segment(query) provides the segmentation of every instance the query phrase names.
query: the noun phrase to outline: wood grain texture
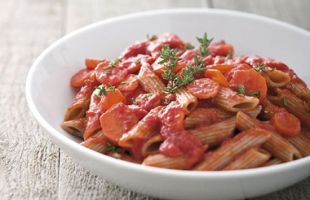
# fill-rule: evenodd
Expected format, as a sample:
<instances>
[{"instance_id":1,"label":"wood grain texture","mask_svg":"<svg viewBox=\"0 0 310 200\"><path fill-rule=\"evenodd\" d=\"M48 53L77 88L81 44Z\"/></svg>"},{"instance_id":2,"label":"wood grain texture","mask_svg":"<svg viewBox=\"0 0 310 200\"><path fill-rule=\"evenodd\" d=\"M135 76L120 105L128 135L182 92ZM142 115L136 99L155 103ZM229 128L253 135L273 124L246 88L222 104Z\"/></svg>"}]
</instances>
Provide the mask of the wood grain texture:
<instances>
[{"instance_id":1,"label":"wood grain texture","mask_svg":"<svg viewBox=\"0 0 310 200\"><path fill-rule=\"evenodd\" d=\"M305 28L310 29L310 0L251 0L161 0L151 1L129 0L23 0L0 0L0 125L0 199L106 199L110 200L127 199L155 199L122 188L110 183L86 170L61 151L48 139L46 134L31 115L27 107L24 95L24 84L28 70L34 60L44 48L63 35L83 26L106 18L129 13L154 9L178 7L212 7L239 10L260 14L283 20ZM284 200L289 199L303 200L310 199L310 178L287 189L262 197L257 198L254 200Z\"/></svg>"},{"instance_id":2,"label":"wood grain texture","mask_svg":"<svg viewBox=\"0 0 310 200\"><path fill-rule=\"evenodd\" d=\"M39 0L29 1L24 1L13 0L9 1L0 1L0 60L0 108L1 106L0 116L0 199L56 199L58 187L59 149L46 138L46 135L42 129L32 117L27 107L24 95L24 84L27 73L35 57L52 42L62 35L62 29L61 24L64 10L61 1L43 1Z\"/></svg>"},{"instance_id":3,"label":"wood grain texture","mask_svg":"<svg viewBox=\"0 0 310 200\"><path fill-rule=\"evenodd\" d=\"M209 0L210 4L215 8L228 9L233 10L237 10L266 16L281 20L301 27L310 30L310 0Z\"/></svg>"}]
</instances>

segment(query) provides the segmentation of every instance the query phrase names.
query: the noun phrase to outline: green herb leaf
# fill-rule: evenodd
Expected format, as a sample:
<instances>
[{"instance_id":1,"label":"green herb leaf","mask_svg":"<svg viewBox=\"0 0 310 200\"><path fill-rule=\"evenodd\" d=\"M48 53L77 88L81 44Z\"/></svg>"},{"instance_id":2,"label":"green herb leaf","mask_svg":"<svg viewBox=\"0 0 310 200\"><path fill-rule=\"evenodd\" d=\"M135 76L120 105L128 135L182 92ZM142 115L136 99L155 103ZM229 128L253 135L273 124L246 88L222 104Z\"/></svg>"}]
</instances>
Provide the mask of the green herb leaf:
<instances>
[{"instance_id":1,"label":"green herb leaf","mask_svg":"<svg viewBox=\"0 0 310 200\"><path fill-rule=\"evenodd\" d=\"M261 97L261 93L259 89L258 91L254 92L248 92L247 96L248 95L249 96L253 96L259 98Z\"/></svg>"},{"instance_id":2,"label":"green herb leaf","mask_svg":"<svg viewBox=\"0 0 310 200\"><path fill-rule=\"evenodd\" d=\"M185 49L190 50L190 49L194 49L196 47L191 44L189 43L186 44L185 45Z\"/></svg>"},{"instance_id":3,"label":"green herb leaf","mask_svg":"<svg viewBox=\"0 0 310 200\"><path fill-rule=\"evenodd\" d=\"M262 64L259 64L254 67L254 68L257 72L262 73L263 72L267 72L268 70L266 65Z\"/></svg>"},{"instance_id":4,"label":"green herb leaf","mask_svg":"<svg viewBox=\"0 0 310 200\"><path fill-rule=\"evenodd\" d=\"M111 75L113 73L111 72L113 71L109 70L104 73L107 75Z\"/></svg>"},{"instance_id":5,"label":"green herb leaf","mask_svg":"<svg viewBox=\"0 0 310 200\"><path fill-rule=\"evenodd\" d=\"M231 51L229 51L226 56L226 59L231 59L233 55L233 52Z\"/></svg>"},{"instance_id":6,"label":"green herb leaf","mask_svg":"<svg viewBox=\"0 0 310 200\"><path fill-rule=\"evenodd\" d=\"M106 96L107 94L107 92L114 92L115 90L115 86L113 86L107 87L103 85L100 85L95 89L94 94L97 96L101 96L102 94Z\"/></svg>"},{"instance_id":7,"label":"green herb leaf","mask_svg":"<svg viewBox=\"0 0 310 200\"><path fill-rule=\"evenodd\" d=\"M245 95L245 89L244 85L239 85L238 90L238 94L241 95Z\"/></svg>"},{"instance_id":8,"label":"green herb leaf","mask_svg":"<svg viewBox=\"0 0 310 200\"><path fill-rule=\"evenodd\" d=\"M203 37L199 38L198 36L197 39L200 44L200 49L199 47L200 53L200 55L204 57L205 56L207 56L211 53L208 50L208 46L209 46L213 39L214 38L209 39L207 35L207 33L204 33Z\"/></svg>"},{"instance_id":9,"label":"green herb leaf","mask_svg":"<svg viewBox=\"0 0 310 200\"><path fill-rule=\"evenodd\" d=\"M289 106L288 105L288 101L286 96L282 97L282 102L285 107Z\"/></svg>"},{"instance_id":10,"label":"green herb leaf","mask_svg":"<svg viewBox=\"0 0 310 200\"><path fill-rule=\"evenodd\" d=\"M107 150L108 152L119 153L123 151L123 149L122 148L117 146L110 143L107 143Z\"/></svg>"},{"instance_id":11,"label":"green herb leaf","mask_svg":"<svg viewBox=\"0 0 310 200\"><path fill-rule=\"evenodd\" d=\"M117 67L116 66L120 61L120 59L118 58L110 62L110 66L113 68Z\"/></svg>"}]
</instances>

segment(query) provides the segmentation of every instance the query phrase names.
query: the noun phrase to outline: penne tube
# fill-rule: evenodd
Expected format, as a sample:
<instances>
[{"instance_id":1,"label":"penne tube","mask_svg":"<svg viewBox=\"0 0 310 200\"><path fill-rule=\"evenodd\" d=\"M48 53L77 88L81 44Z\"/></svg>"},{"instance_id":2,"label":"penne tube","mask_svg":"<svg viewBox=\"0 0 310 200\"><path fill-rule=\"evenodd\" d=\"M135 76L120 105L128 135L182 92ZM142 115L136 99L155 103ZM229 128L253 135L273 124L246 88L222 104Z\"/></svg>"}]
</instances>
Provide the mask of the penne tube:
<instances>
[{"instance_id":1,"label":"penne tube","mask_svg":"<svg viewBox=\"0 0 310 200\"><path fill-rule=\"evenodd\" d=\"M260 105L258 105L258 106L251 110L244 112L251 117L255 118L260 114L262 110L262 106Z\"/></svg>"},{"instance_id":2,"label":"penne tube","mask_svg":"<svg viewBox=\"0 0 310 200\"><path fill-rule=\"evenodd\" d=\"M271 156L268 152L261 149L259 149L251 148L244 153L239 156L233 161L224 168L223 170L228 170L247 169L254 168L262 166L263 164L269 160Z\"/></svg>"},{"instance_id":3,"label":"penne tube","mask_svg":"<svg viewBox=\"0 0 310 200\"><path fill-rule=\"evenodd\" d=\"M107 139L102 132L103 131L100 131L98 132L81 143L81 145L98 152L102 153L106 153L108 149L108 141Z\"/></svg>"},{"instance_id":4,"label":"penne tube","mask_svg":"<svg viewBox=\"0 0 310 200\"><path fill-rule=\"evenodd\" d=\"M119 140L118 144L122 147L127 148L132 148L137 140L141 141L142 140L146 140L150 138L153 134L154 130L157 125L156 123L151 125L148 121L154 121L154 117L158 116L158 114L163 108L162 106L158 106L150 111L145 117L141 120L131 129L126 133L122 135L122 136Z\"/></svg>"},{"instance_id":5,"label":"penne tube","mask_svg":"<svg viewBox=\"0 0 310 200\"><path fill-rule=\"evenodd\" d=\"M273 156L278 158L284 161L291 161L297 158L299 158L301 157L300 153L293 145L288 142L288 140L276 133L272 132L270 139L266 141L263 145L263 149L264 148L272 154Z\"/></svg>"},{"instance_id":6,"label":"penne tube","mask_svg":"<svg viewBox=\"0 0 310 200\"><path fill-rule=\"evenodd\" d=\"M138 75L138 79L142 87L146 92L153 93L163 93L165 86L163 82L161 80L148 66L144 65L143 65L140 70L139 74Z\"/></svg>"},{"instance_id":7,"label":"penne tube","mask_svg":"<svg viewBox=\"0 0 310 200\"><path fill-rule=\"evenodd\" d=\"M203 144L209 144L213 145L214 144L218 144L226 139L231 136L234 132L236 125L236 121L235 117L233 117L228 119L211 125L203 126L193 129L189 130L192 134L196 136L201 142Z\"/></svg>"},{"instance_id":8,"label":"penne tube","mask_svg":"<svg viewBox=\"0 0 310 200\"><path fill-rule=\"evenodd\" d=\"M135 159L131 156L124 153L114 152L111 152L107 153L107 155L117 159L123 160L135 163L138 163L136 159Z\"/></svg>"},{"instance_id":9,"label":"penne tube","mask_svg":"<svg viewBox=\"0 0 310 200\"><path fill-rule=\"evenodd\" d=\"M199 125L210 125L217 122L227 119L233 116L235 114L218 108L198 108L194 110L185 118L184 123L184 127L187 128L192 128Z\"/></svg>"},{"instance_id":10,"label":"penne tube","mask_svg":"<svg viewBox=\"0 0 310 200\"><path fill-rule=\"evenodd\" d=\"M274 156L284 161L289 161L294 159L295 158L300 158L301 156L298 150L292 145L288 142L288 140L278 134L278 133L272 132L270 139L266 141L263 145L263 147L267 150ZM259 127L259 123L256 119L252 118L245 114L241 112L238 112L236 118L236 127L240 130L245 130L257 127Z\"/></svg>"},{"instance_id":11,"label":"penne tube","mask_svg":"<svg viewBox=\"0 0 310 200\"><path fill-rule=\"evenodd\" d=\"M196 97L189 92L186 88L182 87L182 88L177 89L176 94L176 99L178 103L179 103L185 112L187 114L188 114L193 110L195 109L198 103L198 101Z\"/></svg>"},{"instance_id":12,"label":"penne tube","mask_svg":"<svg viewBox=\"0 0 310 200\"><path fill-rule=\"evenodd\" d=\"M72 103L67 109L64 116L64 121L68 121L74 119L78 119L84 117L88 108L89 108L90 98L92 93L96 86L97 85L93 82L87 82L80 90L76 95Z\"/></svg>"},{"instance_id":13,"label":"penne tube","mask_svg":"<svg viewBox=\"0 0 310 200\"><path fill-rule=\"evenodd\" d=\"M169 157L162 154L157 154L155 155L151 155L144 159L143 163L142 164L144 165L156 167L174 169L190 169L191 166L189 164L184 157Z\"/></svg>"},{"instance_id":14,"label":"penne tube","mask_svg":"<svg viewBox=\"0 0 310 200\"><path fill-rule=\"evenodd\" d=\"M275 88L282 87L286 85L290 82L291 79L289 74L279 70L274 69L269 71L268 71L262 74L265 78L266 82L268 86L268 87Z\"/></svg>"},{"instance_id":15,"label":"penne tube","mask_svg":"<svg viewBox=\"0 0 310 200\"><path fill-rule=\"evenodd\" d=\"M216 104L222 108L228 111L234 112L243 111L248 111L253 109L258 105L259 101L259 99L255 97L246 96L238 95L237 92L234 91L229 88L226 88L222 87L215 98L214 99L214 103Z\"/></svg>"},{"instance_id":16,"label":"penne tube","mask_svg":"<svg viewBox=\"0 0 310 200\"><path fill-rule=\"evenodd\" d=\"M302 156L307 157L305 156L310 156L310 138L306 136L306 134L302 132L297 135L298 136L290 137L288 138L289 142L299 150Z\"/></svg>"},{"instance_id":17,"label":"penne tube","mask_svg":"<svg viewBox=\"0 0 310 200\"><path fill-rule=\"evenodd\" d=\"M247 130L253 128L255 128L257 126L256 119L251 117L244 113L240 111L239 111L236 116L236 127L241 131Z\"/></svg>"},{"instance_id":18,"label":"penne tube","mask_svg":"<svg viewBox=\"0 0 310 200\"><path fill-rule=\"evenodd\" d=\"M264 167L280 164L284 162L280 159L278 158L277 158L273 158L271 159L265 163L262 167Z\"/></svg>"},{"instance_id":19,"label":"penne tube","mask_svg":"<svg viewBox=\"0 0 310 200\"><path fill-rule=\"evenodd\" d=\"M278 95L276 96L269 97L269 99L271 102L276 104L280 106L284 106L289 112L293 114L301 120L306 126L310 127L310 116L309 107L308 103L304 101L299 98L294 94L290 91L286 89L277 89L277 91Z\"/></svg>"},{"instance_id":20,"label":"penne tube","mask_svg":"<svg viewBox=\"0 0 310 200\"><path fill-rule=\"evenodd\" d=\"M158 134L152 137L143 144L142 149L142 154L145 158L146 157L150 155L157 154L159 153L159 149L160 145L163 141L163 139L161 135Z\"/></svg>"},{"instance_id":21,"label":"penne tube","mask_svg":"<svg viewBox=\"0 0 310 200\"><path fill-rule=\"evenodd\" d=\"M222 169L239 155L251 148L256 147L262 144L267 141L270 137L271 133L265 130L257 128L253 128L255 129L250 129L242 132L233 138L222 144L219 148L212 152L206 155L204 160L195 167L194 170L220 170Z\"/></svg>"},{"instance_id":22,"label":"penne tube","mask_svg":"<svg viewBox=\"0 0 310 200\"><path fill-rule=\"evenodd\" d=\"M67 121L64 121L61 125L62 128L66 131L72 135L76 136L83 139L83 133L85 129L86 125L86 118L82 118L78 119L75 119Z\"/></svg>"},{"instance_id":23,"label":"penne tube","mask_svg":"<svg viewBox=\"0 0 310 200\"><path fill-rule=\"evenodd\" d=\"M297 97L307 99L305 100L310 100L310 91L308 87L307 89L307 86L296 79L293 79L290 83L285 86L294 93Z\"/></svg>"}]
</instances>

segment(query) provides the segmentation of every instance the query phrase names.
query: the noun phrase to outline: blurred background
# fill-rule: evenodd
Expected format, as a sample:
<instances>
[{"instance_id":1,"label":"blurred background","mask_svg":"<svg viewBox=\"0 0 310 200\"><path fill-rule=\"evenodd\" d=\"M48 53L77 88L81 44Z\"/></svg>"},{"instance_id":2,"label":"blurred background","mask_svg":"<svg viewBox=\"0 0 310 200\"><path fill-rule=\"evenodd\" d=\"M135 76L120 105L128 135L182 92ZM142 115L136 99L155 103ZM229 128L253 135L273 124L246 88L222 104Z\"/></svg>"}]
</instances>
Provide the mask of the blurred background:
<instances>
[{"instance_id":1,"label":"blurred background","mask_svg":"<svg viewBox=\"0 0 310 200\"><path fill-rule=\"evenodd\" d=\"M86 170L76 163L49 140L43 130L33 118L28 109L24 95L25 80L30 66L38 55L53 42L64 35L85 25L111 17L135 12L155 9L189 7L202 8L214 8L235 10L258 14L281 20L296 25L310 31L310 0L0 0L0 117L0 199L153 199L133 192L126 190L108 182ZM287 189L263 197L255 198L262 200L285 200L290 199L303 200L310 199L310 178Z\"/></svg>"}]
</instances>

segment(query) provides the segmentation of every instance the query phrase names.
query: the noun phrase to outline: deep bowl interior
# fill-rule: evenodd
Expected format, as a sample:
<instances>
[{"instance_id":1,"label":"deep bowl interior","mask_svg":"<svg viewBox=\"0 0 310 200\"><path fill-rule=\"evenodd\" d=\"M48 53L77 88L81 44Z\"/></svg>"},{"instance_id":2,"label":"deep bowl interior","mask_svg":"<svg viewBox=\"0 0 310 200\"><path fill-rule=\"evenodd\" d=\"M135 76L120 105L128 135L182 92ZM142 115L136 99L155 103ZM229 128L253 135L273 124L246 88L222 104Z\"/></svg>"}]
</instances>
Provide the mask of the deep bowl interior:
<instances>
[{"instance_id":1,"label":"deep bowl interior","mask_svg":"<svg viewBox=\"0 0 310 200\"><path fill-rule=\"evenodd\" d=\"M266 56L281 60L289 65L304 80L310 85L309 53L310 49L310 34L303 30L287 24L261 17L234 12L215 10L206 10L188 9L181 10L150 12L112 19L94 24L66 36L55 43L44 52L36 61L32 67L27 80L26 93L30 108L38 120L50 134L54 140L58 144L71 154L80 155L85 160L87 156L92 157L95 166L98 159L102 159L102 162L119 164L125 167L126 163L117 161L102 155L96 154L76 145L71 141L79 141L62 130L59 125L62 121L65 110L72 100L74 92L69 86L69 80L73 73L84 66L84 58L93 57L114 59L131 43L145 38L147 34L156 34L166 32L172 32L177 34L183 39L197 45L195 38L206 32L216 40L223 39L234 45L236 54L245 54ZM154 169L149 167L139 166L131 167L135 164L128 164L128 169L133 169L137 171L147 168L143 173L149 173L153 170L162 175L169 174L169 170ZM309 167L310 159L306 158L302 165ZM190 172L179 171L175 174L189 174ZM247 196L253 196L251 192L245 192ZM205 178L211 173L206 173ZM273 190L280 188L276 186Z\"/></svg>"}]
</instances>

